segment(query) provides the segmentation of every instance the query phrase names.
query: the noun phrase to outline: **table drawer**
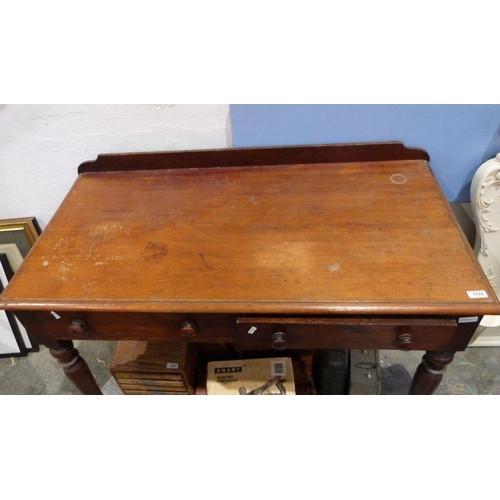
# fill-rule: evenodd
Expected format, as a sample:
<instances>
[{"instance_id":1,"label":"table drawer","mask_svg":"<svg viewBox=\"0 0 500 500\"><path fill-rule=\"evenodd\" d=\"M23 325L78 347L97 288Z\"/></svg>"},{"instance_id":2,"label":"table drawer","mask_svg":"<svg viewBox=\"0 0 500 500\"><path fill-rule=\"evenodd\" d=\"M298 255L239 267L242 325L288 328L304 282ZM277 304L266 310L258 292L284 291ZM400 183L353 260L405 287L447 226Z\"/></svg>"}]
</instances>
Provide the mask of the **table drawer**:
<instances>
[{"instance_id":1,"label":"table drawer","mask_svg":"<svg viewBox=\"0 0 500 500\"><path fill-rule=\"evenodd\" d=\"M225 315L213 315L146 313L64 312L53 313L46 311L44 312L23 312L19 315L22 323L36 342L42 344L50 340L161 340L191 342L234 342L236 330L236 318Z\"/></svg>"},{"instance_id":2,"label":"table drawer","mask_svg":"<svg viewBox=\"0 0 500 500\"><path fill-rule=\"evenodd\" d=\"M457 322L452 319L373 319L331 318L280 318L258 317L237 317L238 341L243 349L264 349L273 348L277 350L289 349L383 349L426 350L447 350L461 347L462 339L457 333Z\"/></svg>"}]
</instances>

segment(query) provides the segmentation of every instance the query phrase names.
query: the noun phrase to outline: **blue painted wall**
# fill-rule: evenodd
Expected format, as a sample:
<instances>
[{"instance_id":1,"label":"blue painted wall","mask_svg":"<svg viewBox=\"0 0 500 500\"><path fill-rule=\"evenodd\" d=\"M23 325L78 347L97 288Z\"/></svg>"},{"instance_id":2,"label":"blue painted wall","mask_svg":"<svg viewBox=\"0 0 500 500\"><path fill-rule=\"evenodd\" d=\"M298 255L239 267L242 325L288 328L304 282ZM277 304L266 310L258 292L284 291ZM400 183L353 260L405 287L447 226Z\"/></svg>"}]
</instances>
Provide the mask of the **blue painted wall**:
<instances>
[{"instance_id":1,"label":"blue painted wall","mask_svg":"<svg viewBox=\"0 0 500 500\"><path fill-rule=\"evenodd\" d=\"M474 173L480 165L500 152L500 105L298 105L245 105L235 104L230 106L234 146L239 147L342 143L382 141L402 141L406 146L423 148L429 153L432 167L448 200L464 202L470 201L470 183Z\"/></svg>"}]
</instances>

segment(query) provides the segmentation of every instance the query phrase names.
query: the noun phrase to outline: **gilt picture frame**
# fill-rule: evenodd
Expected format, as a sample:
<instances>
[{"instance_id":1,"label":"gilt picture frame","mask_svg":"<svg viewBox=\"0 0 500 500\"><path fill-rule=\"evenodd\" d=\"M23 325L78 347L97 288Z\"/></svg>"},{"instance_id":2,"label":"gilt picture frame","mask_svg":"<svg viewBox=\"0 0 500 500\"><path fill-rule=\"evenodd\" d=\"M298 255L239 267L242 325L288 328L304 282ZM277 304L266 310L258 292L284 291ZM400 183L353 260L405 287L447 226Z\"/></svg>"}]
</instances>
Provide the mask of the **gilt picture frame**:
<instances>
[{"instance_id":1,"label":"gilt picture frame","mask_svg":"<svg viewBox=\"0 0 500 500\"><path fill-rule=\"evenodd\" d=\"M34 217L26 218L8 219L0 220L0 253L6 254L13 271L16 272L20 265L31 249L41 232L38 223Z\"/></svg>"}]
</instances>

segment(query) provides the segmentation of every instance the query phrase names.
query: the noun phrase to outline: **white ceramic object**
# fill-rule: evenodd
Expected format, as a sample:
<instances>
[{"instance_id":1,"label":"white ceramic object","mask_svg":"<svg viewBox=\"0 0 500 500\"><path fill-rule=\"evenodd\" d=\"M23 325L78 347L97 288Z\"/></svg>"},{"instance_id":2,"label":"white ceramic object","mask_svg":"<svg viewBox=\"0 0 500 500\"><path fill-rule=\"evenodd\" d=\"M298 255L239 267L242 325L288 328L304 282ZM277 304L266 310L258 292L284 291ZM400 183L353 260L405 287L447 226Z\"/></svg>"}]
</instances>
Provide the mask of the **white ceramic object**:
<instances>
[{"instance_id":1,"label":"white ceramic object","mask_svg":"<svg viewBox=\"0 0 500 500\"><path fill-rule=\"evenodd\" d=\"M500 297L500 152L496 157L483 163L476 172L471 183L471 206L476 229L475 253L480 264L496 293ZM482 344L477 339L478 335L496 338L498 339L482 345L500 345L500 316L484 316L474 340L478 345ZM486 332L490 327L499 331Z\"/></svg>"}]
</instances>

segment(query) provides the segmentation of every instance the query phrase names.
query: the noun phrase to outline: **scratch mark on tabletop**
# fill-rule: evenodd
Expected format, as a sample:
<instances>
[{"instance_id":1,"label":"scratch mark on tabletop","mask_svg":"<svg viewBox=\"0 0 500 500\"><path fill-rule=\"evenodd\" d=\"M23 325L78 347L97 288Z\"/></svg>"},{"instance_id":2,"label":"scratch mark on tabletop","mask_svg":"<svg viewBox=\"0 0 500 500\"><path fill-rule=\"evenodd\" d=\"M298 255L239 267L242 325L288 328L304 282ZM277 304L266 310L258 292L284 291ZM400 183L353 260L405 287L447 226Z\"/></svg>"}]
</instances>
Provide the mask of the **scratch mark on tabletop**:
<instances>
[{"instance_id":1,"label":"scratch mark on tabletop","mask_svg":"<svg viewBox=\"0 0 500 500\"><path fill-rule=\"evenodd\" d=\"M103 239L108 239L112 236L118 231L122 230L124 226L117 224L101 224L93 227L92 236L99 236L105 238Z\"/></svg>"},{"instance_id":2,"label":"scratch mark on tabletop","mask_svg":"<svg viewBox=\"0 0 500 500\"><path fill-rule=\"evenodd\" d=\"M202 261L207 269L215 270L215 268L209 265L206 261L203 254L201 253L199 253L199 255Z\"/></svg>"},{"instance_id":3,"label":"scratch mark on tabletop","mask_svg":"<svg viewBox=\"0 0 500 500\"><path fill-rule=\"evenodd\" d=\"M91 257L92 251L94 247L96 244L96 242L94 242L91 246L89 250L88 256L87 257L84 261L84 262L88 261Z\"/></svg>"},{"instance_id":4,"label":"scratch mark on tabletop","mask_svg":"<svg viewBox=\"0 0 500 500\"><path fill-rule=\"evenodd\" d=\"M266 218L278 207L276 206L274 207L270 210L267 213L264 217L265 218Z\"/></svg>"},{"instance_id":5,"label":"scratch mark on tabletop","mask_svg":"<svg viewBox=\"0 0 500 500\"><path fill-rule=\"evenodd\" d=\"M87 291L96 284L97 284L99 280L95 280L95 281L82 285L81 288L82 290Z\"/></svg>"},{"instance_id":6,"label":"scratch mark on tabletop","mask_svg":"<svg viewBox=\"0 0 500 500\"><path fill-rule=\"evenodd\" d=\"M297 206L296 206L292 213L290 218L294 218L294 217L297 212L302 206L302 204L301 204Z\"/></svg>"}]
</instances>

